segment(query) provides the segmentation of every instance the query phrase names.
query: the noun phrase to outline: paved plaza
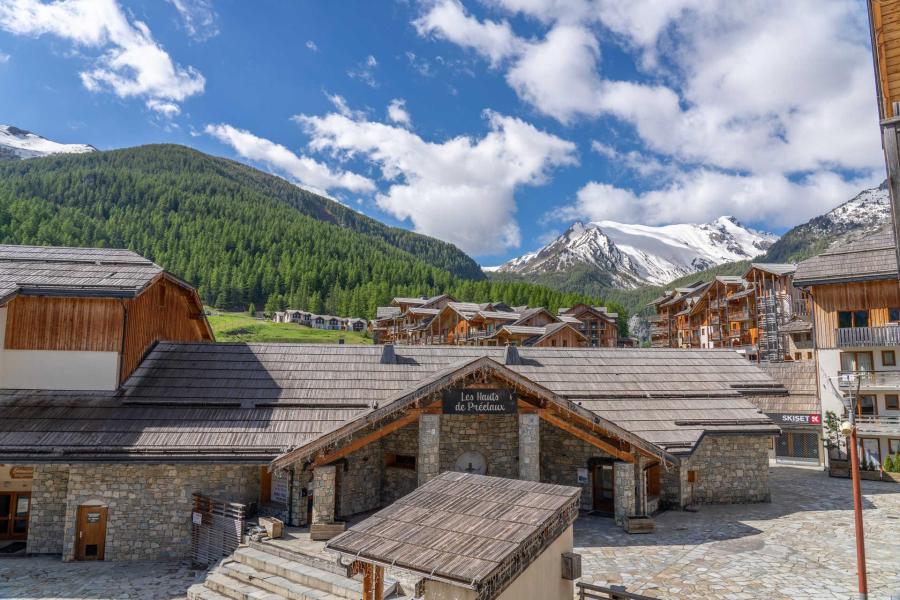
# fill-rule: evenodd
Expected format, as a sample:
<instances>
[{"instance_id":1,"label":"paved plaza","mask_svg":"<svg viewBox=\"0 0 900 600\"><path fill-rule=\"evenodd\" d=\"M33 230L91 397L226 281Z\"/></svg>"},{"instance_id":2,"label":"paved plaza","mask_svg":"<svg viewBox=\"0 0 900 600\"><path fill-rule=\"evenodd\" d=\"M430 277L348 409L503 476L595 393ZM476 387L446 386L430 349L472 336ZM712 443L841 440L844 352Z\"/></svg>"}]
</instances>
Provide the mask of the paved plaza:
<instances>
[{"instance_id":1,"label":"paved plaza","mask_svg":"<svg viewBox=\"0 0 900 600\"><path fill-rule=\"evenodd\" d=\"M658 516L656 534L631 536L618 529L607 519L588 517L576 521L576 551L583 555L584 580L592 583L623 585L630 591L664 599L691 598L740 600L763 598L822 599L855 597L856 587L852 505L849 480L829 478L821 472L798 468L776 467L771 470L773 501L768 504L702 507L698 512L668 512ZM203 578L203 572L194 572L187 563L61 563L58 558L39 557L33 558L0 558L0 599L110 599L157 600L183 598L189 585ZM900 487L889 483L863 482L871 599L900 598Z\"/></svg>"}]
</instances>

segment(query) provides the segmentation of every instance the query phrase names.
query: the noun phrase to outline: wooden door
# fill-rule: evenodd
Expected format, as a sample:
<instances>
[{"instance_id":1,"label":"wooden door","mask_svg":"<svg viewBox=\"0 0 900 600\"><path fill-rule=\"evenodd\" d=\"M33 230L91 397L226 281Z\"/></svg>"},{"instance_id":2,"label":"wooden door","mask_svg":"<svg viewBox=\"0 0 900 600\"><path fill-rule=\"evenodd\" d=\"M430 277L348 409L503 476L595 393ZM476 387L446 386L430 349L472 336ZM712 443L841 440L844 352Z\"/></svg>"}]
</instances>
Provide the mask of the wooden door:
<instances>
[{"instance_id":1,"label":"wooden door","mask_svg":"<svg viewBox=\"0 0 900 600\"><path fill-rule=\"evenodd\" d=\"M30 514L31 492L6 492L0 494L0 540L8 539L17 540L23 540L27 538L28 524Z\"/></svg>"},{"instance_id":2,"label":"wooden door","mask_svg":"<svg viewBox=\"0 0 900 600\"><path fill-rule=\"evenodd\" d=\"M601 463L594 466L593 475L593 510L600 512L612 514L614 511L614 472L612 463Z\"/></svg>"},{"instance_id":3,"label":"wooden door","mask_svg":"<svg viewBox=\"0 0 900 600\"><path fill-rule=\"evenodd\" d=\"M76 541L75 556L76 560L104 560L107 517L107 508L96 506L78 506Z\"/></svg>"}]
</instances>

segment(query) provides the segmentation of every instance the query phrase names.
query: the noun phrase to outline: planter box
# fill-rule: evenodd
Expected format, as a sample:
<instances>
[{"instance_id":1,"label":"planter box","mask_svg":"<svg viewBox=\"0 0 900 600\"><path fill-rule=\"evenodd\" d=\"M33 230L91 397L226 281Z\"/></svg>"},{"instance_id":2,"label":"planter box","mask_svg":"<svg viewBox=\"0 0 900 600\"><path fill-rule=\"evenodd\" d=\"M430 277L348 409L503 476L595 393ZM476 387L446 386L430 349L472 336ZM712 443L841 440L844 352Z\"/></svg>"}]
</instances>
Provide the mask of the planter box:
<instances>
[{"instance_id":1,"label":"planter box","mask_svg":"<svg viewBox=\"0 0 900 600\"><path fill-rule=\"evenodd\" d=\"M900 473L892 472L882 472L882 476L883 480L900 484Z\"/></svg>"},{"instance_id":2,"label":"planter box","mask_svg":"<svg viewBox=\"0 0 900 600\"><path fill-rule=\"evenodd\" d=\"M850 468L848 460L830 459L829 464L829 475L833 477L841 477L850 478Z\"/></svg>"},{"instance_id":3,"label":"planter box","mask_svg":"<svg viewBox=\"0 0 900 600\"><path fill-rule=\"evenodd\" d=\"M279 519L272 517L258 517L259 525L265 528L269 538L277 539L282 537L283 533L283 522Z\"/></svg>"},{"instance_id":4,"label":"planter box","mask_svg":"<svg viewBox=\"0 0 900 600\"><path fill-rule=\"evenodd\" d=\"M655 524L652 518L644 516L626 516L625 529L628 533L636 534L647 533L651 533L655 531Z\"/></svg>"},{"instance_id":5,"label":"planter box","mask_svg":"<svg viewBox=\"0 0 900 600\"><path fill-rule=\"evenodd\" d=\"M323 541L328 540L342 533L346 530L346 522L340 521L339 522L329 523L315 523L310 526L310 538L315 541Z\"/></svg>"},{"instance_id":6,"label":"planter box","mask_svg":"<svg viewBox=\"0 0 900 600\"><path fill-rule=\"evenodd\" d=\"M861 470L859 473L861 480L882 481L881 472L879 471L873 471Z\"/></svg>"}]
</instances>

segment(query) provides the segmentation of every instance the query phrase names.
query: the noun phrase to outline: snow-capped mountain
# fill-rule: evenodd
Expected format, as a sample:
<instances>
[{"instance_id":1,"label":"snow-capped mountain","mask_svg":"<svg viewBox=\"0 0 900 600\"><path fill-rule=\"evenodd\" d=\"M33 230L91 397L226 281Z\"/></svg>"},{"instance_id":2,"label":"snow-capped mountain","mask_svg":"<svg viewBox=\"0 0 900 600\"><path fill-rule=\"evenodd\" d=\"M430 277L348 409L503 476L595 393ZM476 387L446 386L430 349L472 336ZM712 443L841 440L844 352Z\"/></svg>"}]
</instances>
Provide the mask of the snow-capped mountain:
<instances>
[{"instance_id":1,"label":"snow-capped mountain","mask_svg":"<svg viewBox=\"0 0 900 600\"><path fill-rule=\"evenodd\" d=\"M778 239L775 235L744 227L734 217L724 216L705 224L679 224L656 227L604 221L586 223L576 222L565 233L543 248L505 263L498 270L528 275L565 271L577 265L586 265L608 274L611 284L618 287L631 288L644 284L664 284L682 276L726 262L749 259L762 254Z\"/></svg>"},{"instance_id":2,"label":"snow-capped mountain","mask_svg":"<svg viewBox=\"0 0 900 600\"><path fill-rule=\"evenodd\" d=\"M832 245L848 241L878 230L890 223L890 193L886 180L878 187L864 190L851 199L828 212L790 230L768 250L766 259L773 262L789 262L801 260L824 251Z\"/></svg>"},{"instance_id":3,"label":"snow-capped mountain","mask_svg":"<svg viewBox=\"0 0 900 600\"><path fill-rule=\"evenodd\" d=\"M64 153L84 153L97 151L95 147L85 144L65 144L52 141L31 132L9 125L0 125L0 160L14 160L31 158Z\"/></svg>"}]
</instances>

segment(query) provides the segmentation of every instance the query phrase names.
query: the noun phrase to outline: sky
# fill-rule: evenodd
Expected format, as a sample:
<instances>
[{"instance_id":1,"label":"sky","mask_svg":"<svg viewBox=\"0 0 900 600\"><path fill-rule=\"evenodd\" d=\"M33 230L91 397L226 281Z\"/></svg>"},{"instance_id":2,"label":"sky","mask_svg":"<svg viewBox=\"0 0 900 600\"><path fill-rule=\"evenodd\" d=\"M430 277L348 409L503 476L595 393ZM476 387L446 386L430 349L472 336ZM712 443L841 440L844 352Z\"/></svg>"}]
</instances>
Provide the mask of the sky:
<instances>
[{"instance_id":1,"label":"sky","mask_svg":"<svg viewBox=\"0 0 900 600\"><path fill-rule=\"evenodd\" d=\"M323 1L157 0L0 0L0 120L55 140L110 149L153 143L175 143L245 162L337 200L372 217L454 243L484 265L493 265L546 244L576 220L606 220L653 225L706 222L731 214L748 226L778 233L830 209L884 179L865 0L441 0Z\"/></svg>"}]
</instances>

